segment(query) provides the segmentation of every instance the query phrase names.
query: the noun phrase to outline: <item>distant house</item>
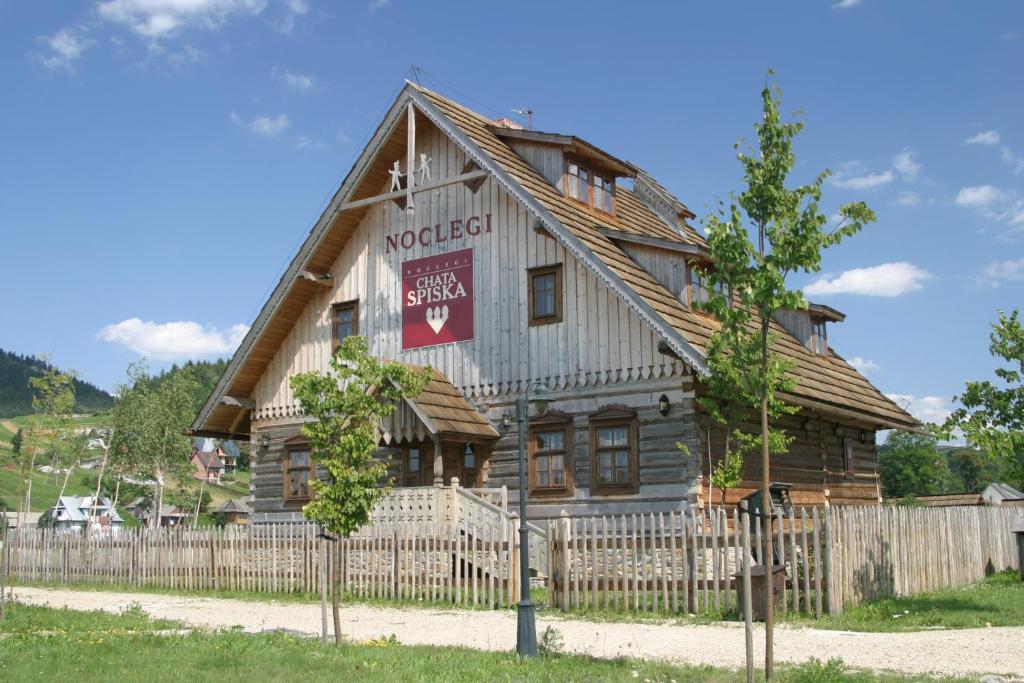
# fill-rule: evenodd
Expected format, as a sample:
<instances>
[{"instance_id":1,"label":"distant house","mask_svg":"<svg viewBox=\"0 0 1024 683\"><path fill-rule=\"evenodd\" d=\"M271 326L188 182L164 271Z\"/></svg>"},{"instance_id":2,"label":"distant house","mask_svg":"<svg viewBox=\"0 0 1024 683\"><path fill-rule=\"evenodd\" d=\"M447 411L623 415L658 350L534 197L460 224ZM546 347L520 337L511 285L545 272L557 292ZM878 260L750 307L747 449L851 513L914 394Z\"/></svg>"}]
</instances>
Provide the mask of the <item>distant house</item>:
<instances>
[{"instance_id":1,"label":"distant house","mask_svg":"<svg viewBox=\"0 0 1024 683\"><path fill-rule=\"evenodd\" d=\"M926 507L979 506L1019 506L1024 507L1024 493L1006 484L994 482L990 484L980 493L947 494L928 496L920 496L914 499L915 504Z\"/></svg>"},{"instance_id":2,"label":"distant house","mask_svg":"<svg viewBox=\"0 0 1024 683\"><path fill-rule=\"evenodd\" d=\"M86 527L92 517L94 526L101 529L116 529L121 527L124 521L113 506L110 498L106 497L94 498L90 496L61 496L53 507L43 513L39 522L39 526L48 526L58 529L81 529Z\"/></svg>"},{"instance_id":3,"label":"distant house","mask_svg":"<svg viewBox=\"0 0 1024 683\"><path fill-rule=\"evenodd\" d=\"M223 515L223 520L224 524L248 524L251 513L251 508L246 500L240 498L228 500L219 507L211 511L215 514Z\"/></svg>"},{"instance_id":4,"label":"distant house","mask_svg":"<svg viewBox=\"0 0 1024 683\"><path fill-rule=\"evenodd\" d=\"M1004 483L993 482L982 491L981 496L984 500L986 504L1000 506L1004 505L1011 506L1024 506L1024 493Z\"/></svg>"},{"instance_id":5,"label":"distant house","mask_svg":"<svg viewBox=\"0 0 1024 683\"><path fill-rule=\"evenodd\" d=\"M219 483L222 475L235 473L239 453L237 445L230 441L218 443L212 439L197 439L190 457L190 463L194 468L193 477L197 479L215 483Z\"/></svg>"},{"instance_id":6,"label":"distant house","mask_svg":"<svg viewBox=\"0 0 1024 683\"><path fill-rule=\"evenodd\" d=\"M189 513L176 506L166 504L161 506L160 527L165 528L174 527L182 525L188 517ZM151 508L151 504L140 497L135 499L125 507L139 522L144 527L152 527L153 523Z\"/></svg>"}]
</instances>

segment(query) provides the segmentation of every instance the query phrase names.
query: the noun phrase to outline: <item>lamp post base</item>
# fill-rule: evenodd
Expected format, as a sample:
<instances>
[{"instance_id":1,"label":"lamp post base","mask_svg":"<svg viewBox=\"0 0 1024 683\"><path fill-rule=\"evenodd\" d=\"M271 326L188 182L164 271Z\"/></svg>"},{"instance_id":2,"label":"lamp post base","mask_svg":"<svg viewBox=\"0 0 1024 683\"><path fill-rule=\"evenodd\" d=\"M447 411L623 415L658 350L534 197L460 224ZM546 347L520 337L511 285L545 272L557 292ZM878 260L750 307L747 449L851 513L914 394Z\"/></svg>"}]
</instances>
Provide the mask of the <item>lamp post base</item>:
<instances>
[{"instance_id":1,"label":"lamp post base","mask_svg":"<svg viewBox=\"0 0 1024 683\"><path fill-rule=\"evenodd\" d=\"M526 598L518 603L517 634L517 654L526 657L534 657L538 655L536 635L535 614L535 606L530 599Z\"/></svg>"}]
</instances>

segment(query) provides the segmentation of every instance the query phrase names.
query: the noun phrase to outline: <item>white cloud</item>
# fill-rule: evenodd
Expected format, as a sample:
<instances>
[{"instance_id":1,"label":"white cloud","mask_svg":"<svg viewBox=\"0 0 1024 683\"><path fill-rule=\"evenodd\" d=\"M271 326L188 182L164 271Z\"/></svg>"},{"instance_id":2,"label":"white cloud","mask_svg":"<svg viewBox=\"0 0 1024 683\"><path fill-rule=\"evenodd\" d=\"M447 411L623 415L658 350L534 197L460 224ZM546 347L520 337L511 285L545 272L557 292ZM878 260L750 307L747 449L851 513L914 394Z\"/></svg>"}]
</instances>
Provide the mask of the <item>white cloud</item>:
<instances>
[{"instance_id":1,"label":"white cloud","mask_svg":"<svg viewBox=\"0 0 1024 683\"><path fill-rule=\"evenodd\" d=\"M831 6L834 9L847 9L855 7L861 4L861 0L840 0Z\"/></svg>"},{"instance_id":2,"label":"white cloud","mask_svg":"<svg viewBox=\"0 0 1024 683\"><path fill-rule=\"evenodd\" d=\"M310 7L306 0L281 0L284 7L284 13L278 18L270 21L270 25L274 30L284 34L292 34L299 18L309 13Z\"/></svg>"},{"instance_id":3,"label":"white cloud","mask_svg":"<svg viewBox=\"0 0 1024 683\"><path fill-rule=\"evenodd\" d=\"M1018 156L1007 146L1003 146L1001 150L1001 159L1006 163L1012 166L1015 174L1020 174L1024 173L1024 156Z\"/></svg>"},{"instance_id":4,"label":"white cloud","mask_svg":"<svg viewBox=\"0 0 1024 683\"><path fill-rule=\"evenodd\" d=\"M298 135L295 139L295 147L298 149L312 149L321 150L326 149L326 144L321 141L317 140L305 135Z\"/></svg>"},{"instance_id":5,"label":"white cloud","mask_svg":"<svg viewBox=\"0 0 1024 683\"><path fill-rule=\"evenodd\" d=\"M863 374L869 372L875 372L879 370L879 365L870 359L866 359L856 356L846 360L847 362L859 372Z\"/></svg>"},{"instance_id":6,"label":"white cloud","mask_svg":"<svg viewBox=\"0 0 1024 683\"><path fill-rule=\"evenodd\" d=\"M973 208L978 209L991 207L993 205L1004 200L1006 195L1003 191L998 188L991 185L982 185L980 186L969 186L961 188L955 199L956 204L965 208Z\"/></svg>"},{"instance_id":7,"label":"white cloud","mask_svg":"<svg viewBox=\"0 0 1024 683\"><path fill-rule=\"evenodd\" d=\"M271 77L280 82L290 89L302 93L308 92L316 88L316 83L313 77L307 74L293 72L285 69L281 69L276 66L271 69Z\"/></svg>"},{"instance_id":8,"label":"white cloud","mask_svg":"<svg viewBox=\"0 0 1024 683\"><path fill-rule=\"evenodd\" d=\"M164 360L206 357L233 353L248 331L248 325L236 324L225 330L191 321L159 323L131 318L102 328L97 335L100 339L126 348L146 357Z\"/></svg>"},{"instance_id":9,"label":"white cloud","mask_svg":"<svg viewBox=\"0 0 1024 683\"><path fill-rule=\"evenodd\" d=\"M831 181L834 186L841 188L859 190L866 190L878 188L893 181L895 177L894 173L890 170L879 173L852 176L841 174L837 174Z\"/></svg>"},{"instance_id":10,"label":"white cloud","mask_svg":"<svg viewBox=\"0 0 1024 683\"><path fill-rule=\"evenodd\" d=\"M275 117L264 115L259 116L246 123L236 112L232 111L230 114L230 120L235 124L243 127L252 133L266 137L276 137L282 132L290 126L290 120L286 114L281 114Z\"/></svg>"},{"instance_id":11,"label":"white cloud","mask_svg":"<svg viewBox=\"0 0 1024 683\"><path fill-rule=\"evenodd\" d=\"M885 395L919 420L926 423L942 423L952 411L951 401L935 396L927 396L919 397L909 394L902 394L890 393Z\"/></svg>"},{"instance_id":12,"label":"white cloud","mask_svg":"<svg viewBox=\"0 0 1024 683\"><path fill-rule=\"evenodd\" d=\"M998 288L1003 282L1009 282L1024 281L1024 257L1021 258L990 262L983 268L982 273L978 278L978 286L989 286L993 288Z\"/></svg>"},{"instance_id":13,"label":"white cloud","mask_svg":"<svg viewBox=\"0 0 1024 683\"><path fill-rule=\"evenodd\" d=\"M900 193L897 199L897 203L902 206L909 207L918 207L921 203L921 198L918 193L910 191L905 191Z\"/></svg>"},{"instance_id":14,"label":"white cloud","mask_svg":"<svg viewBox=\"0 0 1024 683\"><path fill-rule=\"evenodd\" d=\"M45 68L51 70L64 70L70 73L74 72L76 63L85 51L94 45L95 41L90 38L86 29L81 27L69 27L60 30L51 36L40 36L37 40L47 48L48 52L44 54L35 54L31 56Z\"/></svg>"},{"instance_id":15,"label":"white cloud","mask_svg":"<svg viewBox=\"0 0 1024 683\"><path fill-rule=\"evenodd\" d=\"M390 0L370 0L369 7L370 11L373 12L377 10L385 7L390 4Z\"/></svg>"},{"instance_id":16,"label":"white cloud","mask_svg":"<svg viewBox=\"0 0 1024 683\"><path fill-rule=\"evenodd\" d=\"M813 296L836 294L853 294L883 297L894 297L922 289L924 281L933 278L932 274L910 263L904 262L891 262L872 267L852 269L833 277L823 277L807 285L803 290L806 295Z\"/></svg>"},{"instance_id":17,"label":"white cloud","mask_svg":"<svg viewBox=\"0 0 1024 683\"><path fill-rule=\"evenodd\" d=\"M894 156L893 161L893 168L906 180L912 180L916 178L921 169L921 164L915 160L916 152L905 146L901 151Z\"/></svg>"},{"instance_id":18,"label":"white cloud","mask_svg":"<svg viewBox=\"0 0 1024 683\"><path fill-rule=\"evenodd\" d=\"M102 19L125 26L144 38L157 39L169 36L184 28L197 27L213 30L219 29L231 15L259 15L266 7L266 0L103 0L96 5L97 12Z\"/></svg>"},{"instance_id":19,"label":"white cloud","mask_svg":"<svg viewBox=\"0 0 1024 683\"><path fill-rule=\"evenodd\" d=\"M964 141L967 144L978 144L988 146L992 146L998 144L1001 139L1000 134L994 130L980 132Z\"/></svg>"}]
</instances>

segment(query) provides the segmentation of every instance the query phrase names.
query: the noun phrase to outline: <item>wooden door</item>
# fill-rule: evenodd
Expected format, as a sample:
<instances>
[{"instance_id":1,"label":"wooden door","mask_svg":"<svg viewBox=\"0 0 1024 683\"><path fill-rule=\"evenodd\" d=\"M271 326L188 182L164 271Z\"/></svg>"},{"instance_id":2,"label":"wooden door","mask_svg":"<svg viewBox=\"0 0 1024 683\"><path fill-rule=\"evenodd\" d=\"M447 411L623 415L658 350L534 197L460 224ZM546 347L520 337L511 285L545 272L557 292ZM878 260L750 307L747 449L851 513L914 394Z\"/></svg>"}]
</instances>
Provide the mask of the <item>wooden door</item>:
<instances>
[{"instance_id":1,"label":"wooden door","mask_svg":"<svg viewBox=\"0 0 1024 683\"><path fill-rule=\"evenodd\" d=\"M446 443L443 446L444 462L443 460L444 472L444 482L448 485L453 477L458 477L461 486L473 486L464 479L462 468L462 453L465 445L453 443Z\"/></svg>"}]
</instances>

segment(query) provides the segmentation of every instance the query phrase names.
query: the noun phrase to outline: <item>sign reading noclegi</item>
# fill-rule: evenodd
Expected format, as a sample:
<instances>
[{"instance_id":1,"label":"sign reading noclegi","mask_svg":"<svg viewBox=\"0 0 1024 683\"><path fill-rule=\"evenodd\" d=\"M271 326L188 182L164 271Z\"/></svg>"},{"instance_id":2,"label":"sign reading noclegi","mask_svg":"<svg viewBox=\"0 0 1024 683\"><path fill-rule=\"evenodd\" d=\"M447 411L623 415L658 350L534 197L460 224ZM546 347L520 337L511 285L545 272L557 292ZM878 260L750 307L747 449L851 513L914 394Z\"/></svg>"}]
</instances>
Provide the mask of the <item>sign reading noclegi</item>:
<instances>
[{"instance_id":1,"label":"sign reading noclegi","mask_svg":"<svg viewBox=\"0 0 1024 683\"><path fill-rule=\"evenodd\" d=\"M402 328L403 350L470 340L474 338L473 301L473 248L467 248L447 253L405 261L401 265L403 289Z\"/></svg>"}]
</instances>

